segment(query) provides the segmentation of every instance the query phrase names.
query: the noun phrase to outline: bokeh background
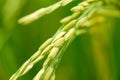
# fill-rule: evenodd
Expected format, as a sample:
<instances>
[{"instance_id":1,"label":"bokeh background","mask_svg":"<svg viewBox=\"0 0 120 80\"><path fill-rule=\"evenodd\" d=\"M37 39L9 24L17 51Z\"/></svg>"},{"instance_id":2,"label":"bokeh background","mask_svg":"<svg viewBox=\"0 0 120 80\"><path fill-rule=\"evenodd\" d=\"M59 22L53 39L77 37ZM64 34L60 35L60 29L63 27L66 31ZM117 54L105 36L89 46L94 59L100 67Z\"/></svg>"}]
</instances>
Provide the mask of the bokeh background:
<instances>
[{"instance_id":1,"label":"bokeh background","mask_svg":"<svg viewBox=\"0 0 120 80\"><path fill-rule=\"evenodd\" d=\"M70 9L73 6L82 0L78 0L72 3L65 7L59 9L55 11L49 15L47 15L36 21L35 22L28 25L21 25L17 23L18 19L40 8L45 7L58 1L60 0L0 0L0 80L8 80L13 73L36 51L41 44L55 33L60 26L61 24L59 23L60 19L64 18L66 16L71 14ZM107 23L104 23L100 25L91 29L86 33L77 37L69 46L66 51L64 56L60 64L56 73L56 80L120 80L120 18L113 18L107 17L108 19ZM24 76L18 79L20 80L31 80L37 73L41 68L42 66L43 61L40 61L40 62L36 64L34 68L28 72L25 76Z\"/></svg>"}]
</instances>

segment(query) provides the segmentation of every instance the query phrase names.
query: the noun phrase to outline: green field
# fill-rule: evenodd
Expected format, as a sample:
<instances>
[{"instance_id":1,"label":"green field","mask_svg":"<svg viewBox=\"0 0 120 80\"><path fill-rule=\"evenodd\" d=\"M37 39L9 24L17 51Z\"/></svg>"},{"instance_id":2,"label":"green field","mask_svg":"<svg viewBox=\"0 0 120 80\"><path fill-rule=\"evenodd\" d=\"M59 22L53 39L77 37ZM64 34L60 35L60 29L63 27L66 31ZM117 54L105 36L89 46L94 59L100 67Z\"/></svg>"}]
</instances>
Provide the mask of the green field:
<instances>
[{"instance_id":1,"label":"green field","mask_svg":"<svg viewBox=\"0 0 120 80\"><path fill-rule=\"evenodd\" d=\"M6 80L10 79L11 80L32 80L34 77L34 80L120 80L120 4L119 0L61 0L0 0L0 80ZM48 38L50 43L45 46L39 48ZM42 69L44 71L41 78L38 72ZM38 54L34 55L36 51ZM23 65L22 69L19 67ZM38 10L42 8L44 10ZM27 15L29 17L23 17ZM36 60L39 58L40 56L40 60ZM29 71L26 71L28 67ZM13 78L9 78L13 75ZM53 76L56 79L52 79ZM65 19L68 15L69 17ZM31 65L33 67L30 69ZM26 62L28 59L28 63ZM28 15L31 14L31 16Z\"/></svg>"}]
</instances>

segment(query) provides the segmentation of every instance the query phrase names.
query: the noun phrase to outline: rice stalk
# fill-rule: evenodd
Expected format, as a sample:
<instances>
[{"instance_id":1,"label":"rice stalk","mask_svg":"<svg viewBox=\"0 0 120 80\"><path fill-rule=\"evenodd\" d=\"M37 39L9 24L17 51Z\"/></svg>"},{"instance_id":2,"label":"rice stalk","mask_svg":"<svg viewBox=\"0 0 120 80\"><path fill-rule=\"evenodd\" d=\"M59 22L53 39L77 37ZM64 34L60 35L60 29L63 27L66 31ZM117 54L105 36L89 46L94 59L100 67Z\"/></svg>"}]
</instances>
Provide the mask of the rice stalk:
<instances>
[{"instance_id":1,"label":"rice stalk","mask_svg":"<svg viewBox=\"0 0 120 80\"><path fill-rule=\"evenodd\" d=\"M18 22L22 24L26 24L24 25L31 23L36 20L46 15L51 13L60 7L61 7L65 6L73 1L74 0L60 0L60 1L54 4L44 8L42 8L24 17L19 20Z\"/></svg>"},{"instance_id":2,"label":"rice stalk","mask_svg":"<svg viewBox=\"0 0 120 80\"><path fill-rule=\"evenodd\" d=\"M14 73L10 79L11 80L15 80L27 73L36 63L47 56L47 57L44 63L42 68L34 78L34 80L54 80L55 78L55 72L59 63L60 63L61 59L63 55L64 51L67 47L74 39L75 37L84 33L90 28L86 27L95 24L94 21L91 25L90 23L92 23L88 20L92 18L92 17L103 4L103 2L102 1L92 0L86 0L80 3L76 6L71 9L71 10L73 13L73 14L65 18L60 21L60 22L64 25L60 27L54 36L50 38L41 45L37 52L30 57L18 70L16 73ZM27 16L20 19L19 22L24 24L28 24L34 21L43 16L52 12L62 6L65 6L74 0L62 0L48 7L44 8L41 9ZM81 13L82 11L82 15ZM99 22L95 22L97 23Z\"/></svg>"}]
</instances>

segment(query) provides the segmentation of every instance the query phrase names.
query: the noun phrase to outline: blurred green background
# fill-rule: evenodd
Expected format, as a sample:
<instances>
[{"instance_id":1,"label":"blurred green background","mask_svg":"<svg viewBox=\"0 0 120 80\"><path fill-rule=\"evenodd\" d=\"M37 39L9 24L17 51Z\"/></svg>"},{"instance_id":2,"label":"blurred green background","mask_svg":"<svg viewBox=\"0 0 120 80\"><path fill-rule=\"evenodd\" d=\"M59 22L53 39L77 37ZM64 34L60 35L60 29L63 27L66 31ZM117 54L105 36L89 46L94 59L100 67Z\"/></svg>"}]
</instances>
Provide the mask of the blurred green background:
<instances>
[{"instance_id":1,"label":"blurred green background","mask_svg":"<svg viewBox=\"0 0 120 80\"><path fill-rule=\"evenodd\" d=\"M59 23L60 19L61 19L66 16L71 14L70 9L73 6L82 0L78 0L72 3L65 7L59 9L50 14L45 16L31 24L24 26L17 23L18 19L40 8L45 7L58 1L60 0L46 0L48 1L42 0L0 0L0 80L8 80L13 73L36 51L41 44L55 33L60 26L61 24ZM60 64L56 73L56 80L120 80L120 19L118 18L108 18L108 20L106 24L104 24L98 25L102 27L96 27L92 29L88 32L87 33L77 37L69 46L66 51L64 56ZM40 62L36 64L34 68L31 70L24 76L18 79L23 80L31 80L37 73L41 68L42 66L43 61L40 61Z\"/></svg>"}]
</instances>

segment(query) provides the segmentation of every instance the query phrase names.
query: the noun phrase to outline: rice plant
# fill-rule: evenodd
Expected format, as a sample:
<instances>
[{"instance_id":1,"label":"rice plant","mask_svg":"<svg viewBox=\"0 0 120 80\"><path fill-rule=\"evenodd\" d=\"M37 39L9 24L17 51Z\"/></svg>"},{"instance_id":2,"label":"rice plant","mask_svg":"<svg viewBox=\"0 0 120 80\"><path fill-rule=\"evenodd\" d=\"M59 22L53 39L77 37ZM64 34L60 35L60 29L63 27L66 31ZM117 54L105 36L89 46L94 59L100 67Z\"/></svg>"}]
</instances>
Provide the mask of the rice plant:
<instances>
[{"instance_id":1,"label":"rice plant","mask_svg":"<svg viewBox=\"0 0 120 80\"><path fill-rule=\"evenodd\" d=\"M61 25L62 24L53 36L45 41L33 55L26 61L25 62L10 78L9 80L16 80L20 77L27 74L33 67L35 64L42 60L44 60L42 67L38 72L33 78L33 80L55 80L56 75L56 71L59 66L60 63L62 58L65 53L65 51L71 43L75 40L77 36L87 33L92 29L96 29L100 27L99 25L101 25L105 27L107 27L103 25L108 21L108 17L113 18L120 18L120 5L119 1L115 0L86 0L82 1L78 1L78 4L72 7L71 10L72 14L60 20ZM32 13L31 13L20 19L18 21L19 24L26 25L30 24L34 22L40 18L44 16L48 15L53 12L62 7L64 7L77 1L78 0L61 0L47 7L41 8L38 10ZM106 71L105 75L106 77L100 80L110 80L109 69L108 70L108 74ZM96 61L98 60L99 62L99 59L95 59ZM114 78L110 79L113 80L114 80ZM102 52L102 48L100 51ZM107 68L108 67L104 68L107 69ZM95 50L96 52L96 47ZM112 10L111 8L112 6ZM101 63L100 61L99 63ZM108 66L107 64L106 66ZM108 77L109 75L109 79ZM101 55L102 57L102 54ZM104 61L104 58L103 59Z\"/></svg>"}]
</instances>

